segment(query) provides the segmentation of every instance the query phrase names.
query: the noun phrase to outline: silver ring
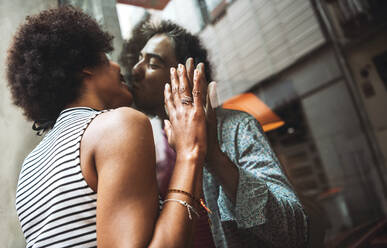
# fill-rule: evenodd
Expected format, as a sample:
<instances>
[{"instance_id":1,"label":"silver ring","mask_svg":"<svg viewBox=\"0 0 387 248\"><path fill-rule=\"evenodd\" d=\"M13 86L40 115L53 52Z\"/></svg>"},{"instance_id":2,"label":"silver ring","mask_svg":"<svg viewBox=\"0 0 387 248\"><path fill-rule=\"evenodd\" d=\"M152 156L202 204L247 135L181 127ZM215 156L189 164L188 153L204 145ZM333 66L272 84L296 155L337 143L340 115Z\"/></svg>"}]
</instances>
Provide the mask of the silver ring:
<instances>
[{"instance_id":1,"label":"silver ring","mask_svg":"<svg viewBox=\"0 0 387 248\"><path fill-rule=\"evenodd\" d=\"M179 88L179 93L182 94L186 91L186 88L182 87Z\"/></svg>"},{"instance_id":2,"label":"silver ring","mask_svg":"<svg viewBox=\"0 0 387 248\"><path fill-rule=\"evenodd\" d=\"M193 101L192 97L187 96L183 96L185 97L181 99L181 103L186 105L190 105L194 102Z\"/></svg>"},{"instance_id":3,"label":"silver ring","mask_svg":"<svg viewBox=\"0 0 387 248\"><path fill-rule=\"evenodd\" d=\"M192 93L194 97L195 95L195 97L200 95L201 94L200 90L193 90L193 92Z\"/></svg>"},{"instance_id":4,"label":"silver ring","mask_svg":"<svg viewBox=\"0 0 387 248\"><path fill-rule=\"evenodd\" d=\"M178 87L173 87L172 90L172 94L177 94L178 92Z\"/></svg>"}]
</instances>

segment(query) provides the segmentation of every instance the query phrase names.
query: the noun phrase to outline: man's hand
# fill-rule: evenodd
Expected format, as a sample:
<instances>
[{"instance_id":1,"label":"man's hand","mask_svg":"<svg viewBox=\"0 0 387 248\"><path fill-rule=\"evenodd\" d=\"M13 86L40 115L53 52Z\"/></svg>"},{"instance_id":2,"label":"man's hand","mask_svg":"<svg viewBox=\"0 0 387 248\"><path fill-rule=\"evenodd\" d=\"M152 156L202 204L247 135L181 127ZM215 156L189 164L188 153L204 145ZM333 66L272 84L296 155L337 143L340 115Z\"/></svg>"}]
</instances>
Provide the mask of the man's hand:
<instances>
[{"instance_id":1,"label":"man's hand","mask_svg":"<svg viewBox=\"0 0 387 248\"><path fill-rule=\"evenodd\" d=\"M211 165L215 163L222 154L221 150L220 149L217 134L217 123L216 114L212 106L211 102L211 98L210 96L215 94L216 88L216 82L211 82L208 86L207 90L205 106L206 119L207 123L207 143L208 147L206 160L207 162L207 167L211 167Z\"/></svg>"},{"instance_id":2,"label":"man's hand","mask_svg":"<svg viewBox=\"0 0 387 248\"><path fill-rule=\"evenodd\" d=\"M208 84L206 77L205 79L204 64L199 62L198 69L203 76L202 78L203 82L201 84L203 87L203 92L207 92L203 96L206 98L203 100L206 118L207 128L207 154L206 159L207 163L207 167L211 167L212 164L216 163L223 154L220 149L217 134L217 125L216 114L212 106L211 99L213 99L216 94L216 82L212 82ZM188 61L187 59L187 63L193 64L193 61Z\"/></svg>"}]
</instances>

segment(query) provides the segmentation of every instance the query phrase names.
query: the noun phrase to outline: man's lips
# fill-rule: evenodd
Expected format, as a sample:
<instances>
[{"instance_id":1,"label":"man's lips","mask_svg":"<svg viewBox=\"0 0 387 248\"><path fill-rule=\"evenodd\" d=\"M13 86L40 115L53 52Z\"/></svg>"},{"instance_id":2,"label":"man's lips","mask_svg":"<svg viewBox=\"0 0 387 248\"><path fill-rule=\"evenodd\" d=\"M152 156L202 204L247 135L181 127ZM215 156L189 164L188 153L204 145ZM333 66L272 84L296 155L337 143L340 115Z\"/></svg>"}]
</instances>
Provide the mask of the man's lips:
<instances>
[{"instance_id":1,"label":"man's lips","mask_svg":"<svg viewBox=\"0 0 387 248\"><path fill-rule=\"evenodd\" d=\"M127 87L130 92L134 91L133 90L133 85L130 80L127 80L121 73L120 76L120 80L123 85Z\"/></svg>"},{"instance_id":2,"label":"man's lips","mask_svg":"<svg viewBox=\"0 0 387 248\"><path fill-rule=\"evenodd\" d=\"M126 85L128 85L127 81L126 81L124 76L121 74L120 75L120 79L121 83L122 83Z\"/></svg>"}]
</instances>

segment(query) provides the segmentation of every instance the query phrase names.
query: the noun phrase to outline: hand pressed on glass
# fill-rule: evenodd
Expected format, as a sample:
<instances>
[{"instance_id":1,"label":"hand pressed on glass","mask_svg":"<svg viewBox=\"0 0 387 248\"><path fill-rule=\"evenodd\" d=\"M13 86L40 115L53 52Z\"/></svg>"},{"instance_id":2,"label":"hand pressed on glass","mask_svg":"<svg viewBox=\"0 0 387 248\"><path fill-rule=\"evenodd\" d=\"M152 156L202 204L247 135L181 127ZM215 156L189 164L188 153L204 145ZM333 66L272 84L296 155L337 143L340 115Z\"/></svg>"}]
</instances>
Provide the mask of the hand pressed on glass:
<instances>
[{"instance_id":1,"label":"hand pressed on glass","mask_svg":"<svg viewBox=\"0 0 387 248\"><path fill-rule=\"evenodd\" d=\"M169 121L165 119L165 131L167 135L169 144L177 151L181 151L185 154L199 155L199 158L204 160L207 149L206 136L207 138L205 113L203 107L203 101L201 95L203 73L199 70L195 69L193 74L193 88L191 92L190 80L184 65L179 64L178 70L172 67L170 73L171 81L171 85L165 84L164 97L165 104L169 115Z\"/></svg>"}]
</instances>

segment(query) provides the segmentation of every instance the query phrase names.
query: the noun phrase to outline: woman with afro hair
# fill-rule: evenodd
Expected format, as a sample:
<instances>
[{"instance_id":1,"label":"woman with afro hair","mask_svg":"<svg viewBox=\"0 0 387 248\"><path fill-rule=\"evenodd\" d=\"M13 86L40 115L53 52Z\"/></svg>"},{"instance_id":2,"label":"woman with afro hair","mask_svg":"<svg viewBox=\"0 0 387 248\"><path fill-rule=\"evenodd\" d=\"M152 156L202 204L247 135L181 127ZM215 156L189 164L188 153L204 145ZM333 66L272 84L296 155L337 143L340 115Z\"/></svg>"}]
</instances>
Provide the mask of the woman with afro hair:
<instances>
[{"instance_id":1,"label":"woman with afro hair","mask_svg":"<svg viewBox=\"0 0 387 248\"><path fill-rule=\"evenodd\" d=\"M203 72L196 69L192 94L188 84L187 74L184 66L180 65L178 70L171 68L171 83L165 85L165 103L171 119L167 122L168 140L178 153L170 186L171 190L159 211L159 200L155 171L155 152L151 127L147 116L131 108L132 96L122 77L118 64L109 60L106 54L112 51L112 36L102 30L95 20L81 11L72 7L61 7L44 11L34 16L29 16L17 31L8 52L7 63L7 78L15 105L19 106L28 120L34 121L33 129L45 134L43 140L24 160L19 177L16 196L16 207L18 216L28 247L109 247L186 247L190 244L193 226L199 213L203 162L206 152L206 132L205 119L200 94Z\"/></svg>"}]
</instances>

